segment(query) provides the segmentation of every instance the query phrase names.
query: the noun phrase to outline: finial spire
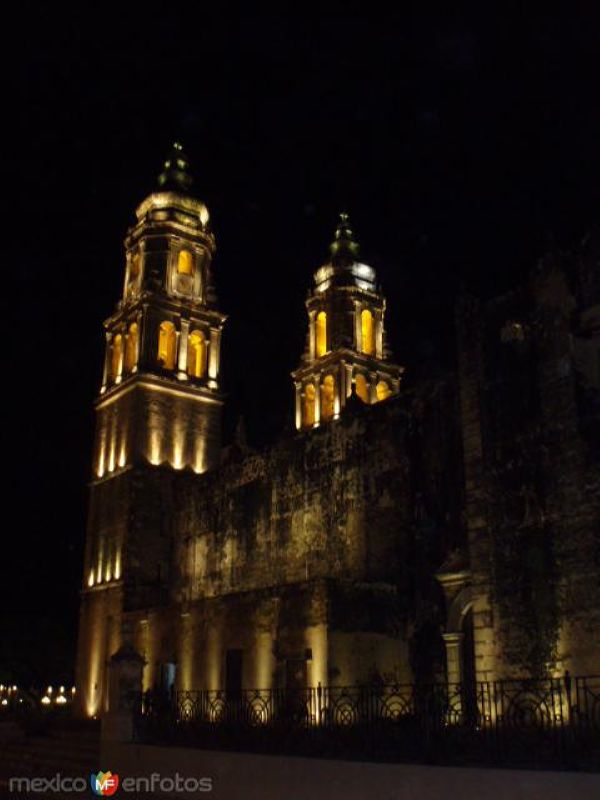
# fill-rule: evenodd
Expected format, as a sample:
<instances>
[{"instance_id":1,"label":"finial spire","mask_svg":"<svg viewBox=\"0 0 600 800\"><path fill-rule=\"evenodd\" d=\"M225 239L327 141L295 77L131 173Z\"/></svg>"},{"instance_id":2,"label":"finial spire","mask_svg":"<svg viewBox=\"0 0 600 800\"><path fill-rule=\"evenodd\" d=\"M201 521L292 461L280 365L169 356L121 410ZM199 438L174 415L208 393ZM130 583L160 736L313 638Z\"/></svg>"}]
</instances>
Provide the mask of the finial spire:
<instances>
[{"instance_id":1,"label":"finial spire","mask_svg":"<svg viewBox=\"0 0 600 800\"><path fill-rule=\"evenodd\" d=\"M172 146L171 151L158 178L158 184L161 189L175 191L182 193L189 193L193 184L193 178L189 171L189 162L183 150L181 143L175 141Z\"/></svg>"},{"instance_id":2,"label":"finial spire","mask_svg":"<svg viewBox=\"0 0 600 800\"><path fill-rule=\"evenodd\" d=\"M330 246L330 250L332 257L332 261L339 264L352 263L357 259L359 251L359 246L354 238L354 234L350 225L349 216L346 212L341 212L339 216L339 221L335 233L334 240Z\"/></svg>"}]
</instances>

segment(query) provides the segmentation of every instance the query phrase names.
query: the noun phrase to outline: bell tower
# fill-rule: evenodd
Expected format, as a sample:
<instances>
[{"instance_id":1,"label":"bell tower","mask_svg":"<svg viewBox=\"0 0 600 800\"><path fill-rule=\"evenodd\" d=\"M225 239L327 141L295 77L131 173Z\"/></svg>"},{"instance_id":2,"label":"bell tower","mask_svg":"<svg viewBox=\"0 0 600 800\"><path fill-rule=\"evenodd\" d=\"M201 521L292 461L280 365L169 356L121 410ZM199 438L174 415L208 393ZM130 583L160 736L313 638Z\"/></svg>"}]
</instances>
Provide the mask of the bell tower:
<instances>
[{"instance_id":1,"label":"bell tower","mask_svg":"<svg viewBox=\"0 0 600 800\"><path fill-rule=\"evenodd\" d=\"M175 143L152 192L136 209L136 220L125 236L125 271L122 295L112 315L105 322L105 352L102 382L96 404L96 432L91 479L77 662L78 699L81 713L92 717L108 708L106 665L124 639L127 613L168 603L172 549L171 515L172 487L178 471L202 473L219 461L222 399L219 389L221 332L226 318L218 309L212 281L212 261L216 249L206 205L196 198L186 155L179 143Z\"/></svg>"},{"instance_id":2,"label":"bell tower","mask_svg":"<svg viewBox=\"0 0 600 800\"><path fill-rule=\"evenodd\" d=\"M292 375L295 386L295 423L297 429L309 429L339 417L349 397L354 393L366 404L378 403L398 393L403 369L391 362L386 342L384 323L386 302L376 281L375 269L359 260L359 246L354 237L347 214L342 213L330 249L330 259L314 273L314 285L306 302L309 325L306 348L299 367Z\"/></svg>"},{"instance_id":3,"label":"bell tower","mask_svg":"<svg viewBox=\"0 0 600 800\"><path fill-rule=\"evenodd\" d=\"M102 478L135 463L163 464L178 469L189 468L198 473L205 471L215 462L220 450L221 397L219 393L220 339L225 316L217 310L211 274L215 245L206 206L192 194L193 180L189 172L188 162L180 144L175 143L159 177L157 190L149 195L136 210L137 220L125 237L126 260L123 293L114 313L105 323L106 349L102 384L97 405L97 435L94 462L95 476Z\"/></svg>"}]
</instances>

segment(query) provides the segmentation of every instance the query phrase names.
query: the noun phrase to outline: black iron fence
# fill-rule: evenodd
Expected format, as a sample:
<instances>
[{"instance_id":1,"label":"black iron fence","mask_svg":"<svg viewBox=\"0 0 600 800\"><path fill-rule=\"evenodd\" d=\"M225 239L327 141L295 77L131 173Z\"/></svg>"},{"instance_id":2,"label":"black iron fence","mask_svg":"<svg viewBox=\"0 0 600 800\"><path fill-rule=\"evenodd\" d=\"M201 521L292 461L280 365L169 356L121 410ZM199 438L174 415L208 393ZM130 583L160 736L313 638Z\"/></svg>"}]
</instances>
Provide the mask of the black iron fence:
<instances>
[{"instance_id":1,"label":"black iron fence","mask_svg":"<svg viewBox=\"0 0 600 800\"><path fill-rule=\"evenodd\" d=\"M470 686L445 684L377 685L342 687L320 686L302 689L255 689L232 692L217 690L180 691L170 696L148 693L139 701L135 735L142 741L177 743L213 748L394 761L413 761L429 763L477 764L573 769L600 769L600 676L571 678L567 673L562 679L532 679L479 682Z\"/></svg>"}]
</instances>

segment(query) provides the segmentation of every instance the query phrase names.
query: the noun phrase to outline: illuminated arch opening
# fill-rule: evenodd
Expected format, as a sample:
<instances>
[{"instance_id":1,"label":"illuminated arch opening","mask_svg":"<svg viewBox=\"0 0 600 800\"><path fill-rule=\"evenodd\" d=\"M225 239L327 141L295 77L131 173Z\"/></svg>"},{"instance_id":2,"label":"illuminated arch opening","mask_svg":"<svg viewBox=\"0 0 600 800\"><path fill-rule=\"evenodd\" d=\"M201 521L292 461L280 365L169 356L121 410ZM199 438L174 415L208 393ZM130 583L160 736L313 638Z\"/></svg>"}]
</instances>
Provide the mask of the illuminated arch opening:
<instances>
[{"instance_id":1,"label":"illuminated arch opening","mask_svg":"<svg viewBox=\"0 0 600 800\"><path fill-rule=\"evenodd\" d=\"M316 317L316 357L320 357L326 354L327 350L327 316L325 312L321 310Z\"/></svg>"},{"instance_id":2,"label":"illuminated arch opening","mask_svg":"<svg viewBox=\"0 0 600 800\"><path fill-rule=\"evenodd\" d=\"M303 425L306 427L312 427L315 422L315 401L316 393L314 384L310 383L305 386L304 392L303 413Z\"/></svg>"},{"instance_id":3,"label":"illuminated arch opening","mask_svg":"<svg viewBox=\"0 0 600 800\"><path fill-rule=\"evenodd\" d=\"M392 391L389 385L386 381L378 381L376 388L376 392L377 400L380 401L387 399L392 393Z\"/></svg>"},{"instance_id":4,"label":"illuminated arch opening","mask_svg":"<svg viewBox=\"0 0 600 800\"><path fill-rule=\"evenodd\" d=\"M136 365L137 361L138 337L138 327L136 323L132 323L129 327L128 335L126 339L125 354L125 367L126 371L131 372Z\"/></svg>"},{"instance_id":5,"label":"illuminated arch opening","mask_svg":"<svg viewBox=\"0 0 600 800\"><path fill-rule=\"evenodd\" d=\"M368 355L375 355L375 336L373 315L371 311L365 308L361 313L362 350L362 352Z\"/></svg>"},{"instance_id":6,"label":"illuminated arch opening","mask_svg":"<svg viewBox=\"0 0 600 800\"><path fill-rule=\"evenodd\" d=\"M186 249L180 251L178 255L177 270L178 274L185 275L192 275L193 271L193 260L192 253Z\"/></svg>"},{"instance_id":7,"label":"illuminated arch opening","mask_svg":"<svg viewBox=\"0 0 600 800\"><path fill-rule=\"evenodd\" d=\"M120 374L121 368L122 346L122 334L118 334L113 338L112 347L111 372L111 376L114 381Z\"/></svg>"},{"instance_id":8,"label":"illuminated arch opening","mask_svg":"<svg viewBox=\"0 0 600 800\"><path fill-rule=\"evenodd\" d=\"M200 378L204 376L206 369L206 355L207 351L205 335L196 329L189 334L188 341L188 355L187 370L189 375L193 377Z\"/></svg>"},{"instance_id":9,"label":"illuminated arch opening","mask_svg":"<svg viewBox=\"0 0 600 800\"><path fill-rule=\"evenodd\" d=\"M176 357L176 333L174 324L168 321L163 321L160 326L159 333L158 353L157 355L159 363L166 369L174 369Z\"/></svg>"},{"instance_id":10,"label":"illuminated arch opening","mask_svg":"<svg viewBox=\"0 0 600 800\"><path fill-rule=\"evenodd\" d=\"M335 406L335 380L333 375L327 375L323 380L321 391L321 419L326 420L333 418Z\"/></svg>"},{"instance_id":11,"label":"illuminated arch opening","mask_svg":"<svg viewBox=\"0 0 600 800\"><path fill-rule=\"evenodd\" d=\"M366 378L362 373L357 374L355 379L356 393L361 400L365 403L369 403L370 399L369 392L369 386Z\"/></svg>"}]
</instances>

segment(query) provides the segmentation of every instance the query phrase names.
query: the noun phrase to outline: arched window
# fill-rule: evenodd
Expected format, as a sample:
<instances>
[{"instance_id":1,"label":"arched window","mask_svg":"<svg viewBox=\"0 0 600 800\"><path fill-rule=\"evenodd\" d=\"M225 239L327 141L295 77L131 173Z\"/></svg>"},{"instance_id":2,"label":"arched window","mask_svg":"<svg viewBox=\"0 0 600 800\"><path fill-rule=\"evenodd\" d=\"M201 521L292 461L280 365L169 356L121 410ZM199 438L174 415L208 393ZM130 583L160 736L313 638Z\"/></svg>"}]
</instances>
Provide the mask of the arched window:
<instances>
[{"instance_id":1,"label":"arched window","mask_svg":"<svg viewBox=\"0 0 600 800\"><path fill-rule=\"evenodd\" d=\"M363 402L368 404L370 401L369 391L369 387L366 378L362 373L357 374L355 379L356 393Z\"/></svg>"},{"instance_id":2,"label":"arched window","mask_svg":"<svg viewBox=\"0 0 600 800\"><path fill-rule=\"evenodd\" d=\"M121 373L122 343L122 334L118 334L113 338L112 347L111 370L111 377L114 381Z\"/></svg>"},{"instance_id":3,"label":"arched window","mask_svg":"<svg viewBox=\"0 0 600 800\"><path fill-rule=\"evenodd\" d=\"M193 377L200 378L204 376L206 368L206 340L204 334L197 329L189 333L188 342L188 353L187 370L189 375Z\"/></svg>"},{"instance_id":4,"label":"arched window","mask_svg":"<svg viewBox=\"0 0 600 800\"><path fill-rule=\"evenodd\" d=\"M180 251L178 255L177 270L178 274L185 275L192 275L193 271L193 260L192 253L186 249Z\"/></svg>"},{"instance_id":5,"label":"arched window","mask_svg":"<svg viewBox=\"0 0 600 800\"><path fill-rule=\"evenodd\" d=\"M372 312L365 308L361 313L362 350L362 352L368 355L375 355L375 345L374 324Z\"/></svg>"},{"instance_id":6,"label":"arched window","mask_svg":"<svg viewBox=\"0 0 600 800\"><path fill-rule=\"evenodd\" d=\"M325 312L321 310L316 317L316 328L315 332L316 336L316 357L322 357L327 351L327 316Z\"/></svg>"},{"instance_id":7,"label":"arched window","mask_svg":"<svg viewBox=\"0 0 600 800\"><path fill-rule=\"evenodd\" d=\"M387 399L392 393L392 391L389 385L386 381L380 381L377 383L376 390L377 400L380 401Z\"/></svg>"},{"instance_id":8,"label":"arched window","mask_svg":"<svg viewBox=\"0 0 600 800\"><path fill-rule=\"evenodd\" d=\"M126 339L125 354L125 368L127 372L131 372L136 365L137 361L138 335L138 327L136 323L132 323L129 327L128 335Z\"/></svg>"},{"instance_id":9,"label":"arched window","mask_svg":"<svg viewBox=\"0 0 600 800\"><path fill-rule=\"evenodd\" d=\"M326 420L330 419L334 416L335 400L335 380L333 375L327 375L323 380L321 391L321 419Z\"/></svg>"},{"instance_id":10,"label":"arched window","mask_svg":"<svg viewBox=\"0 0 600 800\"><path fill-rule=\"evenodd\" d=\"M157 357L160 364L166 369L174 369L176 356L176 333L174 323L167 321L163 321L160 326L159 332L158 353Z\"/></svg>"},{"instance_id":11,"label":"arched window","mask_svg":"<svg viewBox=\"0 0 600 800\"><path fill-rule=\"evenodd\" d=\"M305 386L304 391L303 414L303 425L306 427L312 427L315 422L315 397L316 393L314 384L310 383Z\"/></svg>"}]
</instances>

